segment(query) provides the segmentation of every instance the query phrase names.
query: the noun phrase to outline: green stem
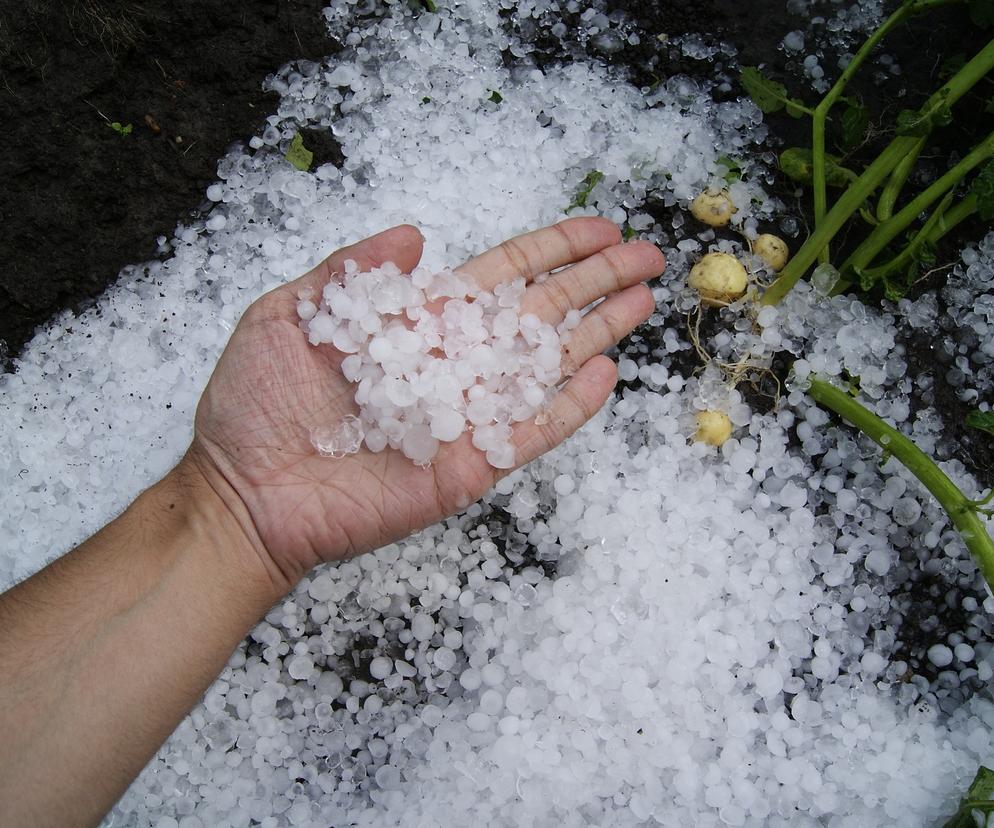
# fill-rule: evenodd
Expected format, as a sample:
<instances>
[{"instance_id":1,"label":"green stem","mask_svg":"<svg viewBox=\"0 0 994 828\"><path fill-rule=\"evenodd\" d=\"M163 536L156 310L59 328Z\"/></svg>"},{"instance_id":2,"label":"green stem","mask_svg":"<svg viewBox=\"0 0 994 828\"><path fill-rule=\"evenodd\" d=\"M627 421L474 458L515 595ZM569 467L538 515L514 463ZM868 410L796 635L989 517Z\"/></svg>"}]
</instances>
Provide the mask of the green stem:
<instances>
[{"instance_id":1,"label":"green stem","mask_svg":"<svg viewBox=\"0 0 994 828\"><path fill-rule=\"evenodd\" d=\"M868 197L912 147L917 139L902 136L894 139L889 145L852 185L850 185L782 271L777 279L764 294L761 301L765 305L776 304L787 294L817 259L819 253L839 231L852 215L860 209Z\"/></svg>"},{"instance_id":2,"label":"green stem","mask_svg":"<svg viewBox=\"0 0 994 828\"><path fill-rule=\"evenodd\" d=\"M812 134L812 161L814 214L816 227L821 223L827 210L826 154L826 123L829 112L842 95L847 85L874 49L891 31L910 17L933 8L962 0L913 0L903 4L886 20L882 23L856 53L836 82L815 108L813 113ZM829 262L829 248L827 244L818 251L818 257L821 262Z\"/></svg>"},{"instance_id":3,"label":"green stem","mask_svg":"<svg viewBox=\"0 0 994 828\"><path fill-rule=\"evenodd\" d=\"M927 141L927 136L922 136L912 151L896 166L881 193L876 210L876 217L880 223L892 218L894 205L916 162Z\"/></svg>"},{"instance_id":4,"label":"green stem","mask_svg":"<svg viewBox=\"0 0 994 828\"><path fill-rule=\"evenodd\" d=\"M877 267L857 271L862 282L866 276L874 282L895 272L902 271L909 267L926 244L930 241L933 234L939 226L952 199L952 193L947 193L943 201L900 253L887 262ZM832 295L842 292L837 283Z\"/></svg>"},{"instance_id":5,"label":"green stem","mask_svg":"<svg viewBox=\"0 0 994 828\"><path fill-rule=\"evenodd\" d=\"M778 303L815 262L820 252L905 156L913 150L920 136L897 136L843 194L794 257L781 272L778 278L765 293L761 301L767 305ZM921 110L926 119L954 104L994 67L994 39L982 49L952 78L931 96Z\"/></svg>"},{"instance_id":6,"label":"green stem","mask_svg":"<svg viewBox=\"0 0 994 828\"><path fill-rule=\"evenodd\" d=\"M909 265L916 254L924 245L934 245L961 222L977 211L977 198L975 194L971 194L940 215L935 222L930 221L919 233L913 242L898 255L886 263L867 272L876 281L884 276L903 269ZM852 283L839 278L830 295L838 295L848 289Z\"/></svg>"},{"instance_id":7,"label":"green stem","mask_svg":"<svg viewBox=\"0 0 994 828\"><path fill-rule=\"evenodd\" d=\"M865 268L898 234L902 232L938 199L942 197L971 171L994 153L994 132L992 132L957 164L948 171L889 220L876 228L841 266L840 272L844 274Z\"/></svg>"},{"instance_id":8,"label":"green stem","mask_svg":"<svg viewBox=\"0 0 994 828\"><path fill-rule=\"evenodd\" d=\"M935 463L910 440L859 403L844 391L823 380L812 379L807 392L819 405L834 411L865 434L903 464L936 498L949 516L981 570L988 585L994 587L994 542L976 512L976 507Z\"/></svg>"}]
</instances>

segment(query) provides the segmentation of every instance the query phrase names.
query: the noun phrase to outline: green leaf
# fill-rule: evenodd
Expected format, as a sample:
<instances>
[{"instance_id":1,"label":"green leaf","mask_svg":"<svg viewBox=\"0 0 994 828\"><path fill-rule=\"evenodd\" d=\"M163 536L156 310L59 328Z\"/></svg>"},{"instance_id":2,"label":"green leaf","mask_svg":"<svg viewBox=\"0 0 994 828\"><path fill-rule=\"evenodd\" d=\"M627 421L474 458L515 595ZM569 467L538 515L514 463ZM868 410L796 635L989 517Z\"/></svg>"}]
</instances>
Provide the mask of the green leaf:
<instances>
[{"instance_id":1,"label":"green leaf","mask_svg":"<svg viewBox=\"0 0 994 828\"><path fill-rule=\"evenodd\" d=\"M119 122L108 123L109 127L123 137L125 137L133 132L133 125L130 123L123 125Z\"/></svg>"},{"instance_id":2,"label":"green leaf","mask_svg":"<svg viewBox=\"0 0 994 828\"><path fill-rule=\"evenodd\" d=\"M813 176L813 153L809 148L796 147L785 150L780 156L779 162L782 171L793 180L803 184L811 184ZM842 166L836 156L826 153L826 182L829 187L845 187L857 178L856 174L851 170Z\"/></svg>"},{"instance_id":3,"label":"green leaf","mask_svg":"<svg viewBox=\"0 0 994 828\"><path fill-rule=\"evenodd\" d=\"M917 136L919 137L927 135L931 129L931 124L928 118L923 116L921 112L907 109L899 112L896 120L897 134L907 136Z\"/></svg>"},{"instance_id":4,"label":"green leaf","mask_svg":"<svg viewBox=\"0 0 994 828\"><path fill-rule=\"evenodd\" d=\"M843 146L847 149L851 149L861 144L865 137L870 122L870 114L867 108L855 101L850 101L843 113L841 119L843 134Z\"/></svg>"},{"instance_id":5,"label":"green leaf","mask_svg":"<svg viewBox=\"0 0 994 828\"><path fill-rule=\"evenodd\" d=\"M716 159L716 163L721 166L725 167L728 171L723 177L726 182L730 184L741 179L742 168L740 163L726 155L722 155Z\"/></svg>"},{"instance_id":6,"label":"green leaf","mask_svg":"<svg viewBox=\"0 0 994 828\"><path fill-rule=\"evenodd\" d=\"M895 302L903 298L907 290L907 285L898 284L885 276L883 280L884 286L884 294L886 299Z\"/></svg>"},{"instance_id":7,"label":"green leaf","mask_svg":"<svg viewBox=\"0 0 994 828\"><path fill-rule=\"evenodd\" d=\"M969 7L969 15L972 22L976 25L982 28L986 28L994 26L994 3L989 0L971 0Z\"/></svg>"},{"instance_id":8,"label":"green leaf","mask_svg":"<svg viewBox=\"0 0 994 828\"><path fill-rule=\"evenodd\" d=\"M567 210L586 206L588 198L595 187L604 178L604 174L597 170L593 170L585 176Z\"/></svg>"},{"instance_id":9,"label":"green leaf","mask_svg":"<svg viewBox=\"0 0 994 828\"><path fill-rule=\"evenodd\" d=\"M431 13L437 13L438 9L436 3L431 0L421 0L421 3L425 10Z\"/></svg>"},{"instance_id":10,"label":"green leaf","mask_svg":"<svg viewBox=\"0 0 994 828\"><path fill-rule=\"evenodd\" d=\"M898 115L896 121L898 135L922 137L928 135L934 128L948 125L952 120L952 113L948 106L941 106L933 111L913 110L902 110Z\"/></svg>"},{"instance_id":11,"label":"green leaf","mask_svg":"<svg viewBox=\"0 0 994 828\"><path fill-rule=\"evenodd\" d=\"M914 263L928 267L932 267L937 263L938 259L937 251L935 243L926 238L922 240L915 252Z\"/></svg>"},{"instance_id":12,"label":"green leaf","mask_svg":"<svg viewBox=\"0 0 994 828\"><path fill-rule=\"evenodd\" d=\"M984 112L987 114L994 114L994 95L993 97L988 98L984 106Z\"/></svg>"},{"instance_id":13,"label":"green leaf","mask_svg":"<svg viewBox=\"0 0 994 828\"><path fill-rule=\"evenodd\" d=\"M968 414L965 421L968 426L994 434L994 411L985 411L975 410ZM985 767L981 770L987 770ZM988 773L994 773L989 770Z\"/></svg>"},{"instance_id":14,"label":"green leaf","mask_svg":"<svg viewBox=\"0 0 994 828\"><path fill-rule=\"evenodd\" d=\"M313 153L304 146L303 139L299 132L297 133L292 140L289 148L284 157L297 169L305 172L309 170L313 160Z\"/></svg>"},{"instance_id":15,"label":"green leaf","mask_svg":"<svg viewBox=\"0 0 994 828\"><path fill-rule=\"evenodd\" d=\"M421 101L421 105L427 104L431 102L431 98L427 96L424 96Z\"/></svg>"},{"instance_id":16,"label":"green leaf","mask_svg":"<svg viewBox=\"0 0 994 828\"><path fill-rule=\"evenodd\" d=\"M994 793L994 772L984 766L980 766L974 779L961 802L957 812L950 820L946 822L943 828L976 828L976 823L971 812L977 810L989 813L994 806L990 796Z\"/></svg>"},{"instance_id":17,"label":"green leaf","mask_svg":"<svg viewBox=\"0 0 994 828\"><path fill-rule=\"evenodd\" d=\"M807 108L798 100L788 98L785 102L785 110L788 115L794 118L800 118L807 114L812 114L811 110Z\"/></svg>"},{"instance_id":18,"label":"green leaf","mask_svg":"<svg viewBox=\"0 0 994 828\"><path fill-rule=\"evenodd\" d=\"M813 114L801 101L790 97L785 86L781 83L768 79L757 67L743 67L740 74L740 81L746 92L763 112L768 114L777 112L785 108L787 113L793 117L800 117L805 114Z\"/></svg>"},{"instance_id":19,"label":"green leaf","mask_svg":"<svg viewBox=\"0 0 994 828\"><path fill-rule=\"evenodd\" d=\"M624 241L629 241L637 235L636 231L629 225L626 224L622 233Z\"/></svg>"},{"instance_id":20,"label":"green leaf","mask_svg":"<svg viewBox=\"0 0 994 828\"><path fill-rule=\"evenodd\" d=\"M500 104L503 100L502 96L497 90L493 90L491 94L488 98L488 100L496 104Z\"/></svg>"},{"instance_id":21,"label":"green leaf","mask_svg":"<svg viewBox=\"0 0 994 828\"><path fill-rule=\"evenodd\" d=\"M974 179L971 186L971 193L977 198L977 211L980 218L984 221L994 220L994 159L987 162Z\"/></svg>"}]
</instances>

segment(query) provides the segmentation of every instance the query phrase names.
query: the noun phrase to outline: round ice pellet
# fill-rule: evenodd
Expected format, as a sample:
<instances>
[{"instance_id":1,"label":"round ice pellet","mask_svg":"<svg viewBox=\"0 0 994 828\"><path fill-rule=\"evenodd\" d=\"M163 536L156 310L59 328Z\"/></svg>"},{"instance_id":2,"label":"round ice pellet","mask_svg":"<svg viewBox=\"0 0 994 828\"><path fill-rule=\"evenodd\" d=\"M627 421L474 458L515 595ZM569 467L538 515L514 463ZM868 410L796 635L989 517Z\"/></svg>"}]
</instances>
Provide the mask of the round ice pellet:
<instances>
[{"instance_id":1,"label":"round ice pellet","mask_svg":"<svg viewBox=\"0 0 994 828\"><path fill-rule=\"evenodd\" d=\"M435 650L434 657L434 663L437 668L445 672L449 671L456 665L456 656L453 650L447 647L441 647Z\"/></svg>"},{"instance_id":2,"label":"round ice pellet","mask_svg":"<svg viewBox=\"0 0 994 828\"><path fill-rule=\"evenodd\" d=\"M945 667L952 663L953 657L953 651L945 645L941 644L936 644L929 648L926 655L933 665L940 668Z\"/></svg>"},{"instance_id":3,"label":"round ice pellet","mask_svg":"<svg viewBox=\"0 0 994 828\"><path fill-rule=\"evenodd\" d=\"M392 660L386 657L381 656L375 658L370 662L369 669L370 675L375 679L380 680L384 679L393 672L393 665Z\"/></svg>"}]
</instances>

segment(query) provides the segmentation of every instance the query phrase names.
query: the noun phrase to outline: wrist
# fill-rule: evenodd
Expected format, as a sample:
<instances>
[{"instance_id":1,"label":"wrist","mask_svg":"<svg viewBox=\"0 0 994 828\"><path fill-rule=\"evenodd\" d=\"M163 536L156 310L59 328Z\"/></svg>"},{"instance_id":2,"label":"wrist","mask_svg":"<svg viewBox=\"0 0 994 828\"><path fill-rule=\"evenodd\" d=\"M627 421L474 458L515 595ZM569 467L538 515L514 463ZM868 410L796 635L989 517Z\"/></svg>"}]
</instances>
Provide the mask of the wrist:
<instances>
[{"instance_id":1,"label":"wrist","mask_svg":"<svg viewBox=\"0 0 994 828\"><path fill-rule=\"evenodd\" d=\"M268 607L283 597L292 589L299 577L290 575L277 566L259 536L248 510L237 493L202 450L195 443L173 470L157 485L168 502L165 507L172 511L180 509L187 531L192 534L193 545L219 565L219 571L227 574L238 585L241 592L255 596Z\"/></svg>"}]
</instances>

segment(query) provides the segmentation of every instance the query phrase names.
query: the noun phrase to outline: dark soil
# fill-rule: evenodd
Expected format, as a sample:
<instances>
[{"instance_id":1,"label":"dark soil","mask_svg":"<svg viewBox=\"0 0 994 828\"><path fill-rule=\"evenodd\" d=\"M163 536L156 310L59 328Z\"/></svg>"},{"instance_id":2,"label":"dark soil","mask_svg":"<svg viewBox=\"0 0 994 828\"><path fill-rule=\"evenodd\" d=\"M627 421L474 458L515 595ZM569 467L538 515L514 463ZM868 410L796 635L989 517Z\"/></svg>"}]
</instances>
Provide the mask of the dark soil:
<instances>
[{"instance_id":1,"label":"dark soil","mask_svg":"<svg viewBox=\"0 0 994 828\"><path fill-rule=\"evenodd\" d=\"M61 309L80 310L114 280L121 266L153 257L157 235L168 234L202 201L206 185L215 177L217 161L232 143L252 137L276 99L260 90L265 77L288 61L300 58L321 59L337 47L326 34L321 12L324 0L199 0L195 2L107 0L29 0L0 4L0 115L8 140L0 162L0 361L17 354L36 326Z\"/></svg>"}]
</instances>

